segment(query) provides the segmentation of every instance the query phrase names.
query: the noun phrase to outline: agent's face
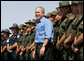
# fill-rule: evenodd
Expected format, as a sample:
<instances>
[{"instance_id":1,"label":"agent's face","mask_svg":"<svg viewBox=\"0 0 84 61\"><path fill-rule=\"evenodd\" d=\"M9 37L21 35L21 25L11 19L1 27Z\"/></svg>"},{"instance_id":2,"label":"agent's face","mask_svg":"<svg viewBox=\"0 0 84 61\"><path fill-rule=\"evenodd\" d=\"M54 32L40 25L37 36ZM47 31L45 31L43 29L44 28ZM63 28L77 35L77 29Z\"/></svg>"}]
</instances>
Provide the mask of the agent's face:
<instances>
[{"instance_id":1,"label":"agent's face","mask_svg":"<svg viewBox=\"0 0 84 61\"><path fill-rule=\"evenodd\" d=\"M22 29L18 30L22 33L25 31Z\"/></svg>"},{"instance_id":2,"label":"agent's face","mask_svg":"<svg viewBox=\"0 0 84 61\"><path fill-rule=\"evenodd\" d=\"M1 40L4 40L4 36L1 36Z\"/></svg>"},{"instance_id":3,"label":"agent's face","mask_svg":"<svg viewBox=\"0 0 84 61\"><path fill-rule=\"evenodd\" d=\"M58 14L55 18L56 20L60 20L61 19L59 15Z\"/></svg>"},{"instance_id":4,"label":"agent's face","mask_svg":"<svg viewBox=\"0 0 84 61\"><path fill-rule=\"evenodd\" d=\"M61 15L65 16L67 13L69 9L68 7L61 7L59 8L61 12Z\"/></svg>"},{"instance_id":5,"label":"agent's face","mask_svg":"<svg viewBox=\"0 0 84 61\"><path fill-rule=\"evenodd\" d=\"M71 5L71 9L73 14L76 15L79 13L78 6L79 5Z\"/></svg>"},{"instance_id":6,"label":"agent's face","mask_svg":"<svg viewBox=\"0 0 84 61\"><path fill-rule=\"evenodd\" d=\"M31 28L27 28L26 30L27 32L31 31Z\"/></svg>"},{"instance_id":7,"label":"agent's face","mask_svg":"<svg viewBox=\"0 0 84 61\"><path fill-rule=\"evenodd\" d=\"M18 32L17 29L13 29L15 28L11 29L12 34L14 34Z\"/></svg>"},{"instance_id":8,"label":"agent's face","mask_svg":"<svg viewBox=\"0 0 84 61\"><path fill-rule=\"evenodd\" d=\"M3 37L4 35L4 39L5 38L9 36L7 33L4 33Z\"/></svg>"},{"instance_id":9,"label":"agent's face","mask_svg":"<svg viewBox=\"0 0 84 61\"><path fill-rule=\"evenodd\" d=\"M35 12L36 20L40 20L43 16L44 14L44 12L42 12L41 8L36 8Z\"/></svg>"},{"instance_id":10,"label":"agent's face","mask_svg":"<svg viewBox=\"0 0 84 61\"><path fill-rule=\"evenodd\" d=\"M78 9L80 14L83 14L83 5L82 4L78 4Z\"/></svg>"}]
</instances>

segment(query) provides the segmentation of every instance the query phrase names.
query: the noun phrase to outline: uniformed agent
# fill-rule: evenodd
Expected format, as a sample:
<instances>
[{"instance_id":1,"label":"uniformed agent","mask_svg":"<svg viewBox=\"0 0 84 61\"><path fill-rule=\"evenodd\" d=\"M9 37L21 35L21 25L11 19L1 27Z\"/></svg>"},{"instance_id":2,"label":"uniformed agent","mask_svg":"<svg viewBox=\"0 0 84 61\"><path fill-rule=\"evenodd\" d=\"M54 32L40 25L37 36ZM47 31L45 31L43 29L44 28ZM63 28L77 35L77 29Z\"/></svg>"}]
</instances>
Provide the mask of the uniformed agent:
<instances>
[{"instance_id":1,"label":"uniformed agent","mask_svg":"<svg viewBox=\"0 0 84 61\"><path fill-rule=\"evenodd\" d=\"M79 11L78 8L78 1L72 1L71 4L72 4L71 7L73 13L76 17L73 21L69 27L68 31L67 32L66 39L64 43L64 47L66 48L70 47L74 40L74 38L76 34L76 29L78 25L77 23L77 26L74 28L73 28L77 22L81 21L82 17L83 16L79 14L80 9ZM69 60L74 60L78 58L76 58L77 54L76 56L74 52L73 52L71 48L67 49L70 51L68 51L69 55L68 53L69 57ZM76 8L76 9L75 10L75 8ZM78 20L78 18L79 18L79 19Z\"/></svg>"},{"instance_id":2,"label":"uniformed agent","mask_svg":"<svg viewBox=\"0 0 84 61\"><path fill-rule=\"evenodd\" d=\"M30 33L30 37L29 48L30 46L34 41L35 43L35 32L36 20L32 19L31 22L30 26L31 30ZM30 59L33 60L33 58L32 54L35 54L33 53L34 49L32 49L36 46L33 47L29 50L31 51L30 55ZM33 50L33 51L32 52L32 50Z\"/></svg>"},{"instance_id":3,"label":"uniformed agent","mask_svg":"<svg viewBox=\"0 0 84 61\"><path fill-rule=\"evenodd\" d=\"M75 39L72 45L72 49L76 54L77 59L75 60L83 60L83 30L82 32L83 26L83 18L82 20L78 26L77 28L77 32L75 38ZM78 2L79 14L83 15L83 1L80 1ZM81 7L81 11L80 9ZM80 17L81 19L81 16ZM79 21L80 21L80 20L79 19Z\"/></svg>"},{"instance_id":4,"label":"uniformed agent","mask_svg":"<svg viewBox=\"0 0 84 61\"><path fill-rule=\"evenodd\" d=\"M22 24L20 24L19 27L19 32L20 36L17 43L17 49L16 54L18 55L18 59L21 60L22 57L19 55L22 47L22 40L23 42L22 38L26 30L25 27L26 29L26 25Z\"/></svg>"},{"instance_id":5,"label":"uniformed agent","mask_svg":"<svg viewBox=\"0 0 84 61\"><path fill-rule=\"evenodd\" d=\"M4 35L3 30L4 32L4 28L1 32L1 60L3 60L3 49L2 49L4 46L4 39L5 39L3 35Z\"/></svg>"},{"instance_id":6,"label":"uniformed agent","mask_svg":"<svg viewBox=\"0 0 84 61\"><path fill-rule=\"evenodd\" d=\"M24 29L23 36L19 39L20 43L20 47L21 46L23 47L18 49L20 50L18 51L20 56L19 59L22 60L28 60L29 59L28 56L28 51L26 51L27 47L28 44L30 39L29 34L29 30L31 30L27 28L29 28L29 24L27 24L25 28L24 26Z\"/></svg>"},{"instance_id":7,"label":"uniformed agent","mask_svg":"<svg viewBox=\"0 0 84 61\"><path fill-rule=\"evenodd\" d=\"M73 14L76 16L79 15L78 13L80 12L78 11L78 1L72 1L71 8ZM67 39L72 36L70 34L74 31L72 27L73 27L72 24L76 23L74 21L76 21L77 20L77 18L75 18L69 27L68 31L67 31L66 39L64 43L65 43L64 45L66 49L66 46L65 45L67 43ZM73 40L74 36L72 38L69 39ZM74 9L75 7L76 9ZM69 43L69 40L68 40ZM73 34L74 35L74 34ZM70 35L70 36L69 35ZM68 38L67 37L68 37Z\"/></svg>"},{"instance_id":8,"label":"uniformed agent","mask_svg":"<svg viewBox=\"0 0 84 61\"><path fill-rule=\"evenodd\" d=\"M7 44L9 37L10 33L11 34L9 30L8 29L4 29L3 33L3 37L6 38L4 40L3 47L2 51L3 49L3 60L8 60L8 55L7 48ZM5 57L5 58L4 59L4 57Z\"/></svg>"},{"instance_id":9,"label":"uniformed agent","mask_svg":"<svg viewBox=\"0 0 84 61\"><path fill-rule=\"evenodd\" d=\"M62 19L61 20L60 28L59 28L59 37L58 37L59 39L58 39L58 42L57 41L56 48L57 48L57 50L58 50L62 52L60 52L58 57L60 57L60 54L61 54L61 58L62 58L62 60L66 60L67 59L67 53L66 52L65 49L63 49L63 43L66 37L67 30L71 22L72 22L72 20L76 17L71 13L70 4L68 1L59 2L59 6L61 7L59 8L62 16ZM74 16L72 17L72 15ZM62 49L63 49L63 50ZM62 50L62 51L61 50Z\"/></svg>"},{"instance_id":10,"label":"uniformed agent","mask_svg":"<svg viewBox=\"0 0 84 61\"><path fill-rule=\"evenodd\" d=\"M19 34L18 36L19 29L18 25L15 23L11 26L13 27L9 27L10 31L11 29L12 35L9 41L7 47L8 45L8 49L10 53L9 56L11 57L10 60L13 59L13 60L17 60L16 49L17 45L17 41L20 36Z\"/></svg>"},{"instance_id":11,"label":"uniformed agent","mask_svg":"<svg viewBox=\"0 0 84 61\"><path fill-rule=\"evenodd\" d=\"M72 49L76 54L76 58L77 56L76 60L83 60L83 21L82 21L77 28L77 32L73 43L72 45Z\"/></svg>"}]
</instances>

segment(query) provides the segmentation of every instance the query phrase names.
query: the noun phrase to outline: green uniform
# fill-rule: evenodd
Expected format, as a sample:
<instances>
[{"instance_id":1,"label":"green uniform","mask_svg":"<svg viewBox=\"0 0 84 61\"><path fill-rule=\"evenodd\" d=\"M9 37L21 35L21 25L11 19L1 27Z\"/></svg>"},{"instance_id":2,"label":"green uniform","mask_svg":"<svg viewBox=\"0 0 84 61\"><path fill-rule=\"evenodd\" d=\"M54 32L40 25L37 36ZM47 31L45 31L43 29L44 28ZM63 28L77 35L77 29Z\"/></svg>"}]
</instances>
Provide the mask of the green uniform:
<instances>
[{"instance_id":1,"label":"green uniform","mask_svg":"<svg viewBox=\"0 0 84 61\"><path fill-rule=\"evenodd\" d=\"M18 43L18 47L19 49L22 43L22 38L23 34L22 36L18 38L17 45ZM21 60L22 56L21 58L18 54L18 59Z\"/></svg>"},{"instance_id":2,"label":"green uniform","mask_svg":"<svg viewBox=\"0 0 84 61\"><path fill-rule=\"evenodd\" d=\"M24 35L19 38L19 42L18 43L20 48L20 45L24 46L24 48L27 46L30 40L30 34L26 35ZM28 60L28 54L25 50L23 54L21 57L18 58L21 60Z\"/></svg>"},{"instance_id":3,"label":"green uniform","mask_svg":"<svg viewBox=\"0 0 84 61\"><path fill-rule=\"evenodd\" d=\"M57 23L59 22L54 22L53 25L53 30L54 34L53 41L55 44L53 47L53 50L54 60L57 60L58 56L58 51L56 49L57 38L59 34L59 28L60 24Z\"/></svg>"},{"instance_id":4,"label":"green uniform","mask_svg":"<svg viewBox=\"0 0 84 61\"><path fill-rule=\"evenodd\" d=\"M35 40L35 27L31 32L30 36L29 47ZM33 60L32 53L29 54L30 58L29 60Z\"/></svg>"},{"instance_id":5,"label":"green uniform","mask_svg":"<svg viewBox=\"0 0 84 61\"><path fill-rule=\"evenodd\" d=\"M60 26L59 35L60 40L61 38L65 32L67 32L68 29L71 24L75 18L74 14L70 13L66 15L66 17ZM67 49L63 49L62 53L63 57L62 56L63 60L67 60L68 58L67 54L68 56L67 51Z\"/></svg>"},{"instance_id":6,"label":"green uniform","mask_svg":"<svg viewBox=\"0 0 84 61\"><path fill-rule=\"evenodd\" d=\"M17 43L18 39L18 36L20 35L16 34L14 35L12 35L9 40L8 44L11 46L15 43ZM18 58L16 54L16 49L15 47L12 51L12 53L9 53L9 60L13 60L11 59L15 60L18 60ZM11 58L10 59L10 57L11 57Z\"/></svg>"},{"instance_id":7,"label":"green uniform","mask_svg":"<svg viewBox=\"0 0 84 61\"><path fill-rule=\"evenodd\" d=\"M68 31L67 32L66 38L70 36L69 35L73 33L77 28L78 27L80 22L81 22L82 17L83 16L78 14L69 27ZM73 52L71 48L69 48L67 51L68 57L67 55L69 61L70 60L76 60L77 58L76 59L76 54ZM71 46L71 45L73 42L73 41L69 43L70 47ZM74 40L74 38L71 39Z\"/></svg>"},{"instance_id":8,"label":"green uniform","mask_svg":"<svg viewBox=\"0 0 84 61\"><path fill-rule=\"evenodd\" d=\"M2 54L2 60L7 60L7 48ZM7 39L6 39L2 41L1 44L2 48L4 48L4 46L7 46Z\"/></svg>"},{"instance_id":9,"label":"green uniform","mask_svg":"<svg viewBox=\"0 0 84 61\"><path fill-rule=\"evenodd\" d=\"M83 60L83 43L82 43L78 45L79 50L77 54L76 53L77 59L78 60ZM77 35L76 33L77 40L79 36L81 36L79 35L83 33L83 21L82 21L77 28Z\"/></svg>"}]
</instances>

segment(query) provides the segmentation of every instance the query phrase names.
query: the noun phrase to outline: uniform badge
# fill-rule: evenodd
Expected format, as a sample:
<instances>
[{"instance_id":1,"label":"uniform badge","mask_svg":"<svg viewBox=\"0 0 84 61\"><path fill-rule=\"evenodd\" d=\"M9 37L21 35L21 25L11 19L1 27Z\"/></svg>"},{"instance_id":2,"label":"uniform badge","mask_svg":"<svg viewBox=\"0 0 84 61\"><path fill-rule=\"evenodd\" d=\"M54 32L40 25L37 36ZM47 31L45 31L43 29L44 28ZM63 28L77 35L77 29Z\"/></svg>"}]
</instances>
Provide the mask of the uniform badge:
<instances>
[{"instance_id":1,"label":"uniform badge","mask_svg":"<svg viewBox=\"0 0 84 61\"><path fill-rule=\"evenodd\" d=\"M7 39L7 44L9 41L9 39Z\"/></svg>"},{"instance_id":2,"label":"uniform badge","mask_svg":"<svg viewBox=\"0 0 84 61\"><path fill-rule=\"evenodd\" d=\"M17 38L21 37L19 36L21 35L17 35Z\"/></svg>"}]
</instances>

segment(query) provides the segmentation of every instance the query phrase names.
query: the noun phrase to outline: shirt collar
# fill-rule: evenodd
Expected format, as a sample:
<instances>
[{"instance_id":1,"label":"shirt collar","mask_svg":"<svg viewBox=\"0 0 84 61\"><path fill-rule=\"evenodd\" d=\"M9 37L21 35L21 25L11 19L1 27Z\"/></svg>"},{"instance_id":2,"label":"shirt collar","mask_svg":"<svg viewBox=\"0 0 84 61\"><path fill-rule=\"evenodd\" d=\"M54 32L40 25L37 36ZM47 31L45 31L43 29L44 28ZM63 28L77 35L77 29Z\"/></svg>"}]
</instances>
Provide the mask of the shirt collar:
<instances>
[{"instance_id":1,"label":"shirt collar","mask_svg":"<svg viewBox=\"0 0 84 61\"><path fill-rule=\"evenodd\" d=\"M36 22L38 23L42 22L45 17L44 16L39 20Z\"/></svg>"}]
</instances>

